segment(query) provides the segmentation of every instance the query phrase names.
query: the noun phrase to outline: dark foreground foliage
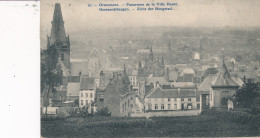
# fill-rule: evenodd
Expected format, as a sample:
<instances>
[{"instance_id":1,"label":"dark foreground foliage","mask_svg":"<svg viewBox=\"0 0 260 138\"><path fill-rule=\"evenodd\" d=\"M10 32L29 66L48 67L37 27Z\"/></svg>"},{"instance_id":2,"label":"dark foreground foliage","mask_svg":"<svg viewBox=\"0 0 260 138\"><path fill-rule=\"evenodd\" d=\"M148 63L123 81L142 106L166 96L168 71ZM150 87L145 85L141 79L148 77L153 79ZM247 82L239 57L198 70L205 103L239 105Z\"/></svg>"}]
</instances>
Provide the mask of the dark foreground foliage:
<instances>
[{"instance_id":1,"label":"dark foreground foliage","mask_svg":"<svg viewBox=\"0 0 260 138\"><path fill-rule=\"evenodd\" d=\"M41 132L42 136L51 137L151 137L149 136L158 137L177 136L181 137L186 136L205 136L203 137L212 136L257 136L258 134L257 127L255 127L250 123L239 123L218 118L213 115L208 115L204 114L204 115L184 117L153 117L148 119L146 118L139 118L117 117L111 117L99 116L83 118L69 118L62 120L42 121L41 126Z\"/></svg>"},{"instance_id":2,"label":"dark foreground foliage","mask_svg":"<svg viewBox=\"0 0 260 138\"><path fill-rule=\"evenodd\" d=\"M202 112L202 114L206 115L210 115L216 119L218 120L234 122L244 124L248 123L253 125L255 124L256 126L256 116L252 115L247 112L239 111L231 111L223 109L219 109L211 108L213 109L209 109Z\"/></svg>"}]
</instances>

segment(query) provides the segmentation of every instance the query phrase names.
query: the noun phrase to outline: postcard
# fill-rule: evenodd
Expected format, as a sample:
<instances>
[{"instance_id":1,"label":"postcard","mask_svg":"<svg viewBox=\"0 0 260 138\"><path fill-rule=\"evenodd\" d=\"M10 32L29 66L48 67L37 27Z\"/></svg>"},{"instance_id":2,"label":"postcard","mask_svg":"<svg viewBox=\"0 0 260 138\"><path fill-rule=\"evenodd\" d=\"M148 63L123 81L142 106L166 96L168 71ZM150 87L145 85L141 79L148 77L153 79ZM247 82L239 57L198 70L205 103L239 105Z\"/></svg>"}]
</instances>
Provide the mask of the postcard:
<instances>
[{"instance_id":1,"label":"postcard","mask_svg":"<svg viewBox=\"0 0 260 138\"><path fill-rule=\"evenodd\" d=\"M259 136L260 92L260 1L254 0L245 1L241 0L104 0L45 0L40 2L40 81L41 85L40 94L41 105L40 109L41 123L41 137L47 137L252 137Z\"/></svg>"}]
</instances>

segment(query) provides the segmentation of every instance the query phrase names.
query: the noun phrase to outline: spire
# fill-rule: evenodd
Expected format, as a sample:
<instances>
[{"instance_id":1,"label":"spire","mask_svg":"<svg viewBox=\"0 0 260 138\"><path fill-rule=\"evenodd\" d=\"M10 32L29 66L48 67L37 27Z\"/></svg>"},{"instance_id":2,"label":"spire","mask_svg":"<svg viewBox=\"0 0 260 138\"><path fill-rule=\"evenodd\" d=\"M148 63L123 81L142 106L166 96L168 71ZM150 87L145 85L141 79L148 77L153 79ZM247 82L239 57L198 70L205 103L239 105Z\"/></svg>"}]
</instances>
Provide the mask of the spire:
<instances>
[{"instance_id":1,"label":"spire","mask_svg":"<svg viewBox=\"0 0 260 138\"><path fill-rule=\"evenodd\" d=\"M240 86L232 79L228 69L227 68L225 64L224 59L223 61L222 68L221 68L219 76L214 80L213 79L212 86L215 87L221 87L225 86L223 87L230 86Z\"/></svg>"},{"instance_id":2,"label":"spire","mask_svg":"<svg viewBox=\"0 0 260 138\"><path fill-rule=\"evenodd\" d=\"M161 62L161 67L164 67L164 57L162 55Z\"/></svg>"},{"instance_id":3,"label":"spire","mask_svg":"<svg viewBox=\"0 0 260 138\"><path fill-rule=\"evenodd\" d=\"M124 65L123 75L122 78L121 78L124 84L130 84L130 81L128 76L127 76L125 64Z\"/></svg>"},{"instance_id":4,"label":"spire","mask_svg":"<svg viewBox=\"0 0 260 138\"><path fill-rule=\"evenodd\" d=\"M138 66L138 70L141 70L142 68L141 62L139 60Z\"/></svg>"},{"instance_id":5,"label":"spire","mask_svg":"<svg viewBox=\"0 0 260 138\"><path fill-rule=\"evenodd\" d=\"M149 60L153 62L153 55L152 46L150 47Z\"/></svg>"},{"instance_id":6,"label":"spire","mask_svg":"<svg viewBox=\"0 0 260 138\"><path fill-rule=\"evenodd\" d=\"M65 32L64 23L62 15L60 3L56 3L55 5L53 17L52 26L51 30L50 43L52 44L56 41L58 40L62 42L63 43L67 43L67 41Z\"/></svg>"},{"instance_id":7,"label":"spire","mask_svg":"<svg viewBox=\"0 0 260 138\"><path fill-rule=\"evenodd\" d=\"M226 77L230 78L230 73L225 64L224 58L223 61L221 72L220 70L221 76L222 74L225 79Z\"/></svg>"}]
</instances>

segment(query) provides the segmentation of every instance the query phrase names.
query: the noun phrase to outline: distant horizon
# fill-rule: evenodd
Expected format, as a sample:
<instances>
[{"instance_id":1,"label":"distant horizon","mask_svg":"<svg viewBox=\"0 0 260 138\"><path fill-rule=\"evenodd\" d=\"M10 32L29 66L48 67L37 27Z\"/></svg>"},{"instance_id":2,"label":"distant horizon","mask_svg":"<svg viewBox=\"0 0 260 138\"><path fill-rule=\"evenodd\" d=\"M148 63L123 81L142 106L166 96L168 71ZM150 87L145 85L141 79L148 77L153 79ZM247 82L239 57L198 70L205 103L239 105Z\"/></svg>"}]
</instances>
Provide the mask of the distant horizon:
<instances>
[{"instance_id":1,"label":"distant horizon","mask_svg":"<svg viewBox=\"0 0 260 138\"><path fill-rule=\"evenodd\" d=\"M154 27L158 26L167 27L177 27L200 28L223 28L227 27L240 28L260 28L260 20L259 16L260 10L260 1L256 0L242 1L244 0L231 0L227 1L223 0L212 0L208 1L202 0L172 0L158 1L159 2L176 2L179 4L171 11L137 11L115 12L101 12L98 10L99 6L90 8L87 6L88 4L109 3L116 3L120 4L131 3L147 3L152 2L156 3L157 1L151 0L133 0L129 1L113 0L105 0L107 1L98 0L94 1L90 0L83 1L83 0L76 1L72 0L67 1L57 0L52 1L46 0L41 2L41 27L50 30L52 18L53 18L54 7L55 3L60 3L62 11L63 18L65 25L66 32L77 31L81 31L82 29L103 28L128 27Z\"/></svg>"}]
</instances>

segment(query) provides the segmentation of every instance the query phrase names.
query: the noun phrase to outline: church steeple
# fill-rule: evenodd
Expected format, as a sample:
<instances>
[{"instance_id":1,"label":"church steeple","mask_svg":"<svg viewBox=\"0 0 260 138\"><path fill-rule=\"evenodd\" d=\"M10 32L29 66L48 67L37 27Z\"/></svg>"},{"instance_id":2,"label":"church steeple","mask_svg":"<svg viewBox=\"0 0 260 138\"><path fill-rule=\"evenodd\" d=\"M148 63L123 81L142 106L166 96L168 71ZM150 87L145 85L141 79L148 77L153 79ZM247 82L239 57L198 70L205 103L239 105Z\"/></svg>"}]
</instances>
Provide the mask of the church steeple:
<instances>
[{"instance_id":1,"label":"church steeple","mask_svg":"<svg viewBox=\"0 0 260 138\"><path fill-rule=\"evenodd\" d=\"M152 63L153 61L153 56L152 45L150 48L149 59Z\"/></svg>"},{"instance_id":2,"label":"church steeple","mask_svg":"<svg viewBox=\"0 0 260 138\"><path fill-rule=\"evenodd\" d=\"M60 3L56 3L55 5L53 17L51 32L50 39L50 44L52 44L56 42L57 41L59 41L63 43L67 43L67 40L65 32L64 23L62 15Z\"/></svg>"},{"instance_id":3,"label":"church steeple","mask_svg":"<svg viewBox=\"0 0 260 138\"><path fill-rule=\"evenodd\" d=\"M161 62L161 67L164 68L164 57L162 55Z\"/></svg>"},{"instance_id":4,"label":"church steeple","mask_svg":"<svg viewBox=\"0 0 260 138\"><path fill-rule=\"evenodd\" d=\"M130 84L130 81L128 76L126 72L126 67L124 63L124 68L122 78L123 83L126 84Z\"/></svg>"},{"instance_id":5,"label":"church steeple","mask_svg":"<svg viewBox=\"0 0 260 138\"><path fill-rule=\"evenodd\" d=\"M54 44L56 45L59 53L60 59L64 65L67 69L70 69L70 44L69 35L67 38L65 32L64 23L61 10L61 6L60 3L56 3L54 8L53 21L51 22L52 24L51 31L51 35L49 36L47 36L47 47L48 47Z\"/></svg>"}]
</instances>

